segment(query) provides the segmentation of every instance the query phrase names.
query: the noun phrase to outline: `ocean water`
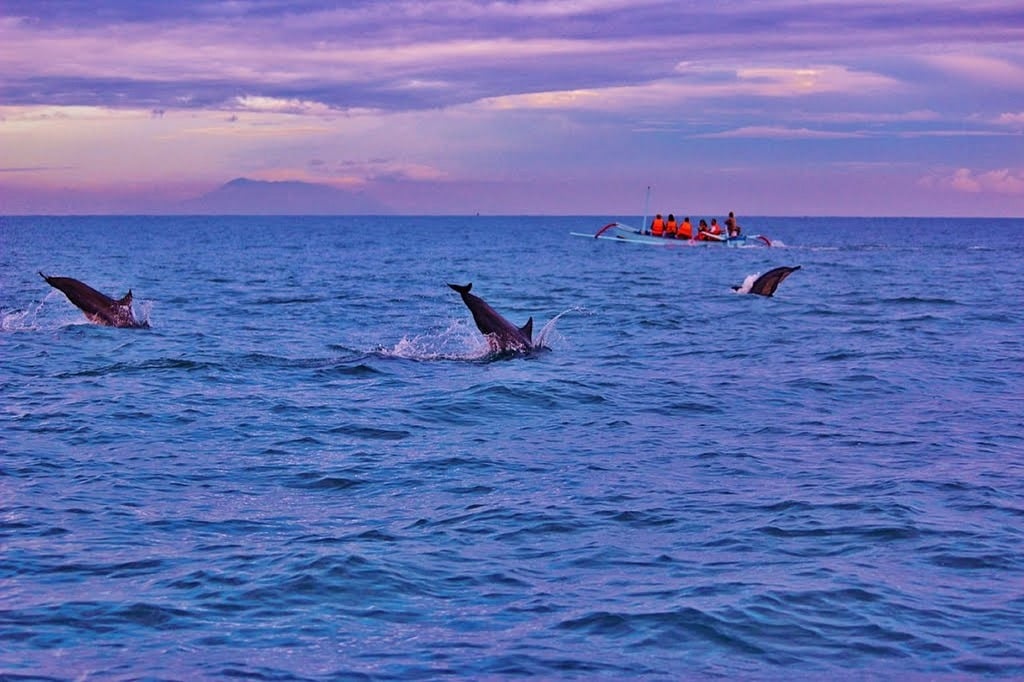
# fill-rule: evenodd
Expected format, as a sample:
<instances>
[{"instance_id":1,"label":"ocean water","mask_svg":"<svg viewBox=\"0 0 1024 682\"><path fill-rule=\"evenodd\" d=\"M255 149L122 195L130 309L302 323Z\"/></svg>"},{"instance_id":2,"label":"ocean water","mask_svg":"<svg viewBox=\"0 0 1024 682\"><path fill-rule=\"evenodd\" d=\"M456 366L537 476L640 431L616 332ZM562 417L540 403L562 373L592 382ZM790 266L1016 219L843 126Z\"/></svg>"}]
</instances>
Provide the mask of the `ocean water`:
<instances>
[{"instance_id":1,"label":"ocean water","mask_svg":"<svg viewBox=\"0 0 1024 682\"><path fill-rule=\"evenodd\" d=\"M34 679L547 679L948 679L1024 677L1024 220L745 218L742 224L775 240L777 248L653 247L574 238L620 216L592 217L19 217L0 221L0 679ZM526 356L493 356L448 282L465 283L518 326L531 315L549 350ZM117 298L131 288L149 330L95 327L37 272L78 278ZM778 265L801 265L771 299L734 293L730 286Z\"/></svg>"}]
</instances>

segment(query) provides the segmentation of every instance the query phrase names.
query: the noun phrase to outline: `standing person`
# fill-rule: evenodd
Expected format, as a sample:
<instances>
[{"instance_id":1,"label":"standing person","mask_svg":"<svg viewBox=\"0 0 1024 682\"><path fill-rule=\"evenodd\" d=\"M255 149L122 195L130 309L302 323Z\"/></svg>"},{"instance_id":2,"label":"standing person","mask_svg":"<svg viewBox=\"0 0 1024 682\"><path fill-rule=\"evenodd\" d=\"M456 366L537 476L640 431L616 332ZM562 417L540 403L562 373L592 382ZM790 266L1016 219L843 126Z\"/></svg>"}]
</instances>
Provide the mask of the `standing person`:
<instances>
[{"instance_id":1,"label":"standing person","mask_svg":"<svg viewBox=\"0 0 1024 682\"><path fill-rule=\"evenodd\" d=\"M728 217L725 222L726 224L728 237L732 238L741 236L741 229L735 218L734 214L731 210Z\"/></svg>"},{"instance_id":2,"label":"standing person","mask_svg":"<svg viewBox=\"0 0 1024 682\"><path fill-rule=\"evenodd\" d=\"M669 214L665 226L665 237L672 239L676 238L678 228L678 224L674 215L675 214Z\"/></svg>"},{"instance_id":3,"label":"standing person","mask_svg":"<svg viewBox=\"0 0 1024 682\"><path fill-rule=\"evenodd\" d=\"M686 217L680 225L677 232L677 239L683 239L692 240L694 236L691 223L690 218Z\"/></svg>"},{"instance_id":4,"label":"standing person","mask_svg":"<svg viewBox=\"0 0 1024 682\"><path fill-rule=\"evenodd\" d=\"M664 233L665 225L662 215L659 212L652 221L649 231L653 236L662 237Z\"/></svg>"}]
</instances>

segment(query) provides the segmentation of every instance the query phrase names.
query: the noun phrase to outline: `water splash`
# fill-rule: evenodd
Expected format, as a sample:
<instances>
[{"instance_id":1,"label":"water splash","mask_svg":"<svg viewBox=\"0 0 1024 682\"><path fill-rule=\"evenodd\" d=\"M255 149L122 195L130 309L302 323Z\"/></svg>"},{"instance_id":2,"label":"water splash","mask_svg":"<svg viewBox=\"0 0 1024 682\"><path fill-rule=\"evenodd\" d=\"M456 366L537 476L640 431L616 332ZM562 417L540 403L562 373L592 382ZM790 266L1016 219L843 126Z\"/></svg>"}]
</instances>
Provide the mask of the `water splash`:
<instances>
[{"instance_id":1,"label":"water splash","mask_svg":"<svg viewBox=\"0 0 1024 682\"><path fill-rule=\"evenodd\" d=\"M410 336L404 336L391 348L380 346L373 352L379 356L421 361L451 360L460 361L484 361L521 356L520 352L496 352L489 344L486 337L463 320L453 320L447 328L440 331ZM579 305L560 312L546 323L533 339L535 349L548 349L563 342L564 338L556 331L557 323L565 315L572 312L583 312L589 314L587 310Z\"/></svg>"},{"instance_id":2,"label":"water splash","mask_svg":"<svg viewBox=\"0 0 1024 682\"><path fill-rule=\"evenodd\" d=\"M57 291L50 291L37 303L24 310L12 310L0 312L0 331L8 332L27 331L36 331L53 325L44 325L40 318L45 319L44 309L48 301L53 297L59 295Z\"/></svg>"},{"instance_id":3,"label":"water splash","mask_svg":"<svg viewBox=\"0 0 1024 682\"><path fill-rule=\"evenodd\" d=\"M569 313L578 312L586 314L590 314L588 310L582 306L575 306L559 313L546 323L534 339L534 343L535 347L551 348L553 342L556 344L564 340L564 337L556 331L556 327L559 320L565 315Z\"/></svg>"},{"instance_id":4,"label":"water splash","mask_svg":"<svg viewBox=\"0 0 1024 682\"><path fill-rule=\"evenodd\" d=\"M151 327L152 326L150 317L152 312L154 302L150 300L135 300L133 307L133 313L135 314L135 318L140 324L144 324Z\"/></svg>"},{"instance_id":5,"label":"water splash","mask_svg":"<svg viewBox=\"0 0 1024 682\"><path fill-rule=\"evenodd\" d=\"M747 276L742 284L738 288L734 289L735 293L740 294L745 294L749 293L754 283L760 275L762 273L758 272Z\"/></svg>"},{"instance_id":6,"label":"water splash","mask_svg":"<svg viewBox=\"0 0 1024 682\"><path fill-rule=\"evenodd\" d=\"M51 299L64 300L64 295L53 289L38 302L25 309L0 311L0 331L5 332L38 331L50 331L69 326L92 325L72 304L59 303L55 306L48 305ZM141 323L150 324L150 317L154 301L143 300L134 302L133 311L136 320Z\"/></svg>"},{"instance_id":7,"label":"water splash","mask_svg":"<svg viewBox=\"0 0 1024 682\"><path fill-rule=\"evenodd\" d=\"M478 360L486 358L491 352L485 337L461 320L455 320L445 329L438 332L402 337L392 348L380 347L375 352L382 356L421 361L442 360Z\"/></svg>"}]
</instances>

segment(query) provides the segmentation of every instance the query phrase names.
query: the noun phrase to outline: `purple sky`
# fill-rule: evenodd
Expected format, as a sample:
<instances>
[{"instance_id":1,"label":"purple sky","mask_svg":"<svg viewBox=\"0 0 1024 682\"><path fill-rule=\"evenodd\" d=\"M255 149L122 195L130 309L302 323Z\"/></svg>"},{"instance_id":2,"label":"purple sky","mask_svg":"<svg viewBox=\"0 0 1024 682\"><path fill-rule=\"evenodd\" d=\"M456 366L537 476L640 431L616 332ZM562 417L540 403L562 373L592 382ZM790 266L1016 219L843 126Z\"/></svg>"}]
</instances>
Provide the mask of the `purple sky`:
<instances>
[{"instance_id":1,"label":"purple sky","mask_svg":"<svg viewBox=\"0 0 1024 682\"><path fill-rule=\"evenodd\" d=\"M645 187L652 186L652 210L704 214L1024 216L1024 5L1018 0L848 0L668 0L424 0L370 1L180 0L173 2L4 0L0 7L0 213L160 212L236 177L317 182L366 193L400 212L634 215L642 212Z\"/></svg>"}]
</instances>

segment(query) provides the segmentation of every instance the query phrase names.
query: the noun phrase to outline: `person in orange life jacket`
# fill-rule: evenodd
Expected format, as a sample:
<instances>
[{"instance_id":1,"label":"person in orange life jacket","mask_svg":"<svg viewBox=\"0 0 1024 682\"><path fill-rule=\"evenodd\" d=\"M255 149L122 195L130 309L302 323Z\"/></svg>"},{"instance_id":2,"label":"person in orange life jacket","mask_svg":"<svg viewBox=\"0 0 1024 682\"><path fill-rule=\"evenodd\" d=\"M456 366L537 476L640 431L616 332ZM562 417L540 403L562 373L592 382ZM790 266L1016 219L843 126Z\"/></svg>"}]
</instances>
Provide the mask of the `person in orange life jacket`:
<instances>
[{"instance_id":1,"label":"person in orange life jacket","mask_svg":"<svg viewBox=\"0 0 1024 682\"><path fill-rule=\"evenodd\" d=\"M708 235L708 227L707 223L705 219L701 219L699 222L697 240L703 241L708 240L707 233Z\"/></svg>"},{"instance_id":2,"label":"person in orange life jacket","mask_svg":"<svg viewBox=\"0 0 1024 682\"><path fill-rule=\"evenodd\" d=\"M693 232L691 223L689 217L686 217L681 224L680 224L676 235L677 239L686 239L688 240L693 239Z\"/></svg>"},{"instance_id":3,"label":"person in orange life jacket","mask_svg":"<svg viewBox=\"0 0 1024 682\"><path fill-rule=\"evenodd\" d=\"M659 212L652 221L650 228L650 232L653 236L662 237L664 233L665 225L664 220Z\"/></svg>"},{"instance_id":4,"label":"person in orange life jacket","mask_svg":"<svg viewBox=\"0 0 1024 682\"><path fill-rule=\"evenodd\" d=\"M734 213L730 211L729 216L725 221L728 237L732 238L741 236L741 229L735 218Z\"/></svg>"},{"instance_id":5,"label":"person in orange life jacket","mask_svg":"<svg viewBox=\"0 0 1024 682\"><path fill-rule=\"evenodd\" d=\"M673 239L677 236L678 224L675 218L674 214L669 214L665 226L665 237Z\"/></svg>"},{"instance_id":6,"label":"person in orange life jacket","mask_svg":"<svg viewBox=\"0 0 1024 682\"><path fill-rule=\"evenodd\" d=\"M713 218L711 224L709 231L712 234L717 236L722 234L721 228L717 222L717 218Z\"/></svg>"}]
</instances>

